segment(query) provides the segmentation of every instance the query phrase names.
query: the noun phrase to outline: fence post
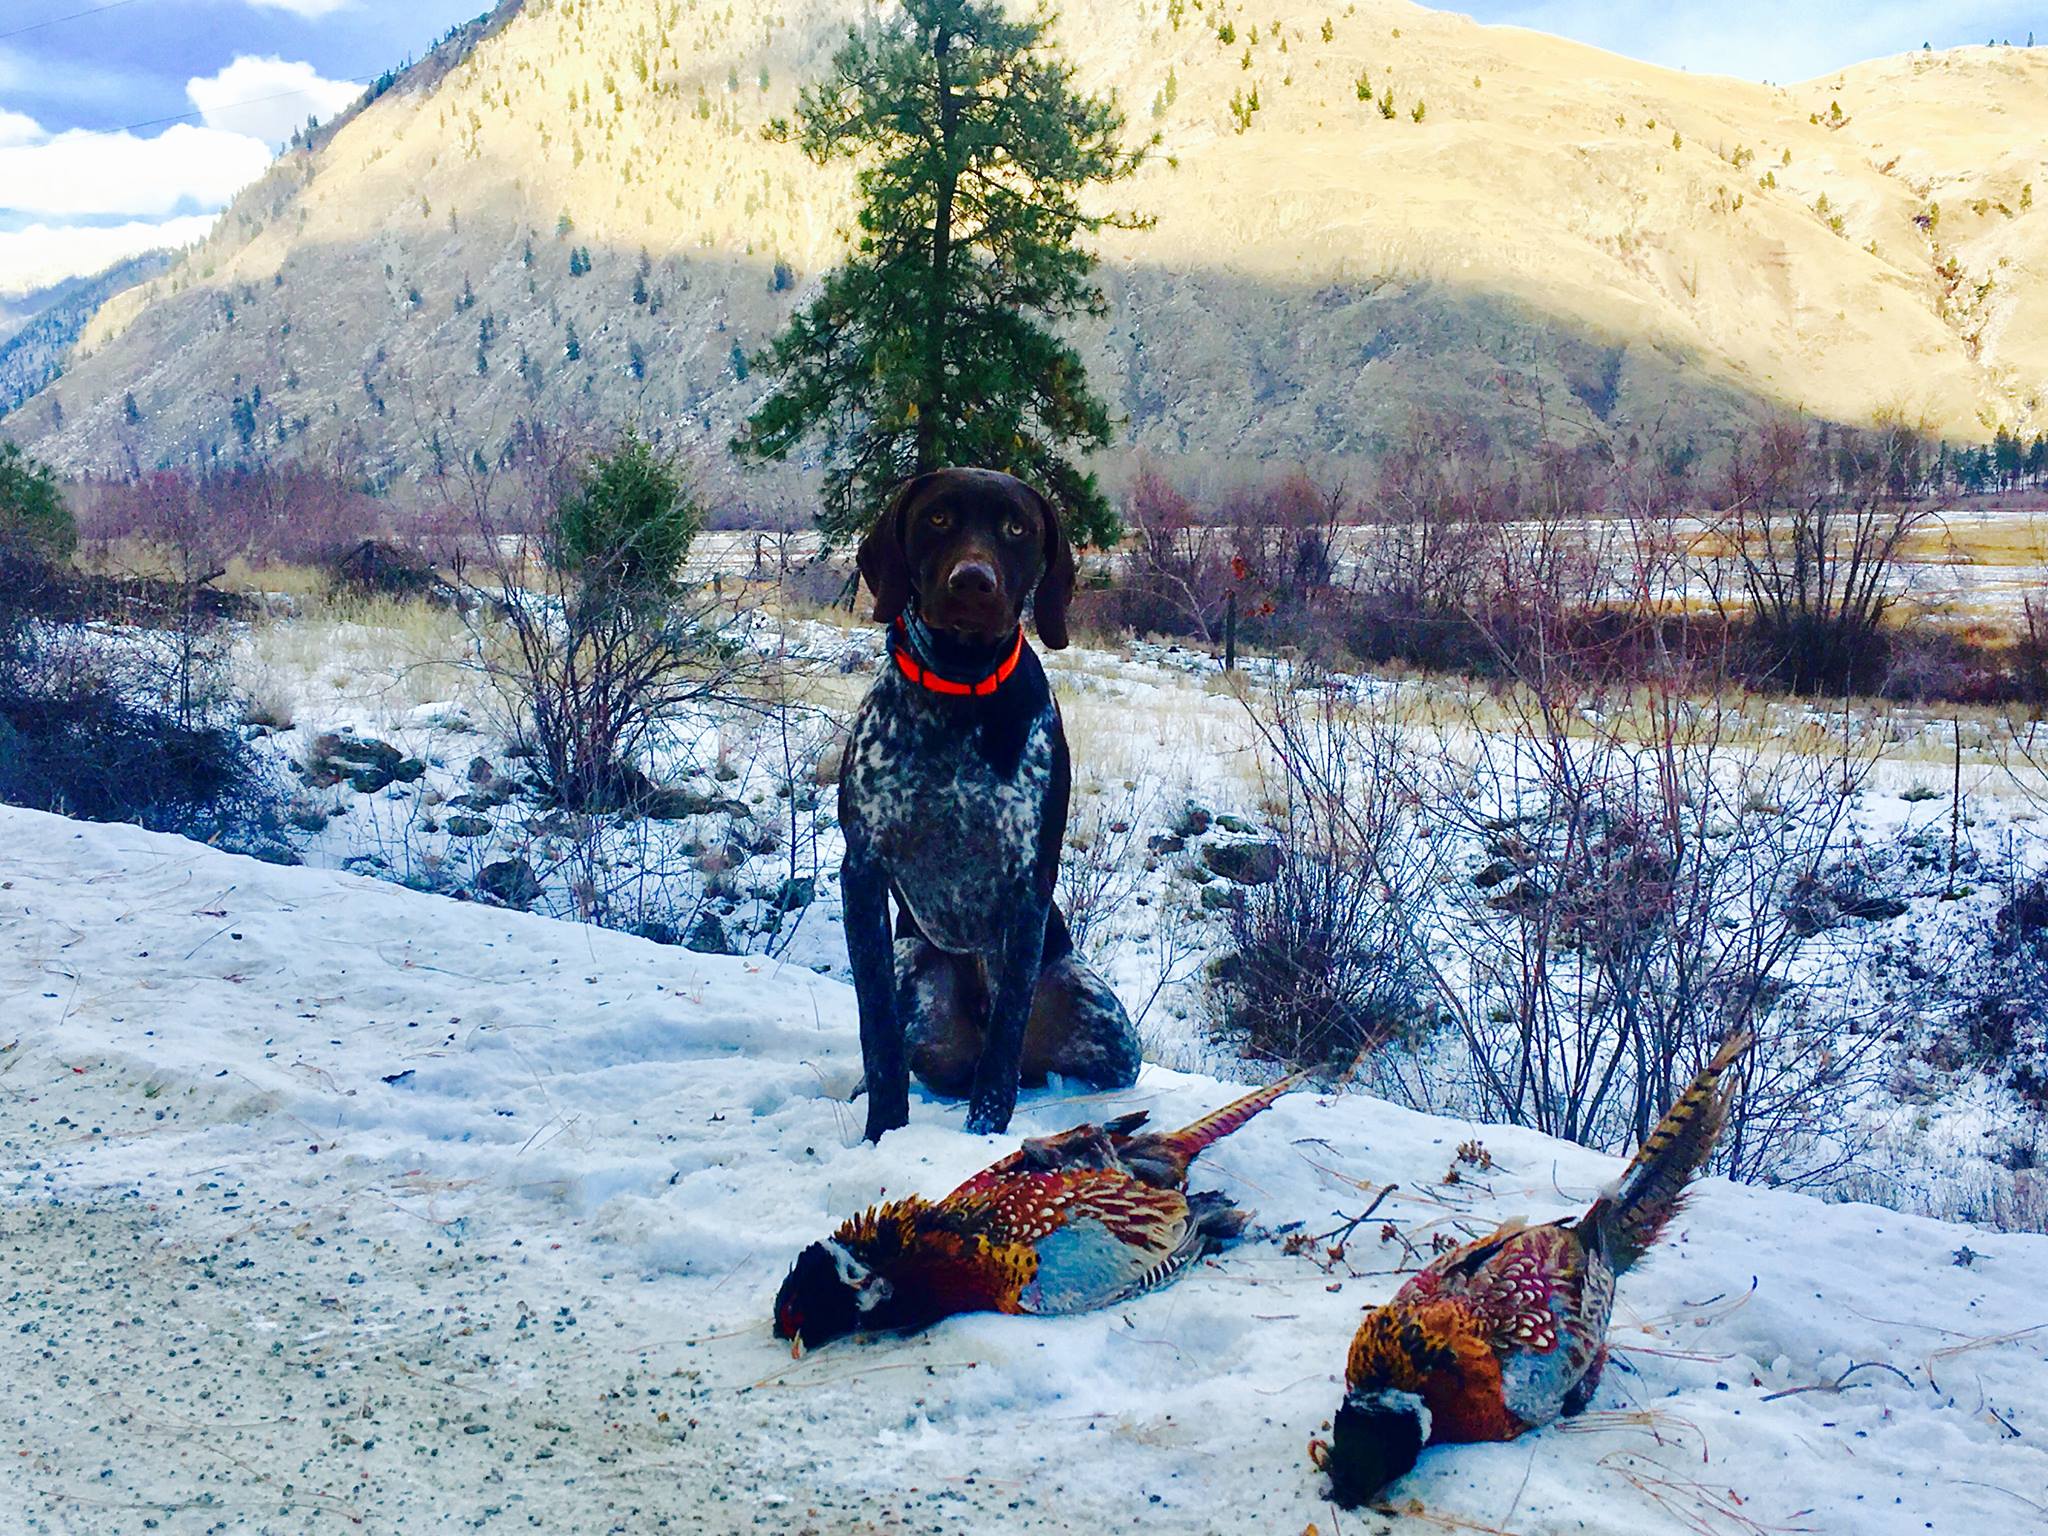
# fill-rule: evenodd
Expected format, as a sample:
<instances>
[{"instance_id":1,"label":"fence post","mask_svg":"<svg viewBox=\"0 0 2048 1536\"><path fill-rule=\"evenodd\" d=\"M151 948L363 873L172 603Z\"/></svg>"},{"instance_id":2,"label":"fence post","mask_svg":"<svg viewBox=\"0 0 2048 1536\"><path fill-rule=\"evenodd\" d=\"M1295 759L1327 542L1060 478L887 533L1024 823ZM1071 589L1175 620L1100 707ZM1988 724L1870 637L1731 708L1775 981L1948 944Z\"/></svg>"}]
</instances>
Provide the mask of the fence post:
<instances>
[{"instance_id":1,"label":"fence post","mask_svg":"<svg viewBox=\"0 0 2048 1536\"><path fill-rule=\"evenodd\" d=\"M1236 654L1237 595L1234 589L1227 594L1225 625L1224 667L1227 672L1235 669Z\"/></svg>"}]
</instances>

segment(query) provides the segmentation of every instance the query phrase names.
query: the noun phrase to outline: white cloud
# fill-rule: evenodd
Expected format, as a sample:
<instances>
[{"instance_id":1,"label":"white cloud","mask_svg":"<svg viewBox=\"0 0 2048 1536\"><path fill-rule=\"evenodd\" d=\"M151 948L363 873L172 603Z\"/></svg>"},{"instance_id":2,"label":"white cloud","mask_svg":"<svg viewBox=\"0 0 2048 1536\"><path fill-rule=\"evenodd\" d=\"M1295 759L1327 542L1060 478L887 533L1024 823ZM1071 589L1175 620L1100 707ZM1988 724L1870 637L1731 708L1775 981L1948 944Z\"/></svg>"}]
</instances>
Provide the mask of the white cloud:
<instances>
[{"instance_id":1,"label":"white cloud","mask_svg":"<svg viewBox=\"0 0 2048 1536\"><path fill-rule=\"evenodd\" d=\"M127 133L62 132L37 142L0 147L0 209L63 217L118 215L167 216L191 205L216 209L263 172L272 157L269 148L255 137L182 123L151 139Z\"/></svg>"},{"instance_id":2,"label":"white cloud","mask_svg":"<svg viewBox=\"0 0 2048 1536\"><path fill-rule=\"evenodd\" d=\"M0 147L5 147L32 143L42 138L43 134L39 125L32 117L0 108Z\"/></svg>"},{"instance_id":3,"label":"white cloud","mask_svg":"<svg viewBox=\"0 0 2048 1536\"><path fill-rule=\"evenodd\" d=\"M310 63L271 56L241 55L213 76L189 78L185 91L208 127L252 136L272 145L283 143L310 115L326 119L353 103L364 92L360 84L324 79Z\"/></svg>"},{"instance_id":4,"label":"white cloud","mask_svg":"<svg viewBox=\"0 0 2048 1536\"><path fill-rule=\"evenodd\" d=\"M249 0L250 4L260 9L282 10L304 18L316 19L353 5L354 0Z\"/></svg>"},{"instance_id":5,"label":"white cloud","mask_svg":"<svg viewBox=\"0 0 2048 1536\"><path fill-rule=\"evenodd\" d=\"M216 221L213 213L152 222L133 221L113 226L52 226L38 222L18 231L0 232L0 297L19 295L71 277L97 272L117 261L149 249L181 246L202 238Z\"/></svg>"}]
</instances>

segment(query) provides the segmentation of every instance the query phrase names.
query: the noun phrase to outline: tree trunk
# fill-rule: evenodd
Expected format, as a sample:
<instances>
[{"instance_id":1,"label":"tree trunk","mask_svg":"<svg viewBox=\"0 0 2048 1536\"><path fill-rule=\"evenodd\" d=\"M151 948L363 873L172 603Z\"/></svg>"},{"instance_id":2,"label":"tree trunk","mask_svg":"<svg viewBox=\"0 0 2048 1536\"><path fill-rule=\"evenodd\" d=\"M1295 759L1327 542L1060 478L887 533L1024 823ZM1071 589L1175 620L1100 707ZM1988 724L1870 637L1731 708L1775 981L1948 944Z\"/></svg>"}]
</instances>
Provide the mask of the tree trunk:
<instances>
[{"instance_id":1,"label":"tree trunk","mask_svg":"<svg viewBox=\"0 0 2048 1536\"><path fill-rule=\"evenodd\" d=\"M945 320L948 305L953 206L957 182L953 145L959 111L952 91L949 62L950 33L942 28L934 35L933 52L936 68L940 166L936 188L925 353L925 375L917 429L915 473L922 474L940 468L938 434L944 408Z\"/></svg>"}]
</instances>

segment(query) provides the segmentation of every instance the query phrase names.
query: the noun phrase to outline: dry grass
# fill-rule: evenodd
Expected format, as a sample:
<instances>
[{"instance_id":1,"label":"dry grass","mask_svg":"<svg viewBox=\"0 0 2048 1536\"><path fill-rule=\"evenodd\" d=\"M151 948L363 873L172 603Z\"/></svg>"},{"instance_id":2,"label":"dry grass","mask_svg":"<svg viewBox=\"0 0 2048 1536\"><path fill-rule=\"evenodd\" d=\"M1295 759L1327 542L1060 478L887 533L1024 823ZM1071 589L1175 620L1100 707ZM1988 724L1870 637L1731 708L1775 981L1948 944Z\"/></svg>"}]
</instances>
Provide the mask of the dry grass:
<instances>
[{"instance_id":1,"label":"dry grass","mask_svg":"<svg viewBox=\"0 0 2048 1536\"><path fill-rule=\"evenodd\" d=\"M415 601L381 598L332 601L319 597L302 604L294 616L261 619L252 625L236 659L241 685L270 712L289 718L324 720L341 713L366 728L393 724L419 705L438 701L475 702L478 677L466 661L473 649L467 626L459 615Z\"/></svg>"}]
</instances>

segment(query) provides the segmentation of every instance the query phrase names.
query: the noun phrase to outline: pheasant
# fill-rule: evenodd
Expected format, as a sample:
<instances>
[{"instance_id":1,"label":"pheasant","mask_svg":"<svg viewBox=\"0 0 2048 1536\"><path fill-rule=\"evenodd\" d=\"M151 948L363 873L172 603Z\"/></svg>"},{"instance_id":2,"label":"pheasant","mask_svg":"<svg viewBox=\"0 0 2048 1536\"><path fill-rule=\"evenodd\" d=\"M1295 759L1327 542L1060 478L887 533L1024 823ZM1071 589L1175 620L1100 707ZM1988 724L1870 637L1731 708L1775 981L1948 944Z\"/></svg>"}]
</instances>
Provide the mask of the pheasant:
<instances>
[{"instance_id":1,"label":"pheasant","mask_svg":"<svg viewBox=\"0 0 2048 1536\"><path fill-rule=\"evenodd\" d=\"M1188 1166L1201 1151L1235 1130L1305 1078L1300 1073L1253 1092L1173 1133L1141 1132L1145 1111L1031 1140L934 1203L916 1196L875 1206L843 1223L833 1237L803 1250L782 1285L775 1306L775 1336L792 1342L793 1355L854 1332L909 1331L967 1311L1058 1315L1111 1305L1158 1286L1238 1236L1251 1215L1217 1192L1187 1193Z\"/></svg>"},{"instance_id":2,"label":"pheasant","mask_svg":"<svg viewBox=\"0 0 2048 1536\"><path fill-rule=\"evenodd\" d=\"M1646 1140L1622 1175L1581 1217L1530 1227L1518 1219L1433 1261L1363 1320L1350 1346L1346 1369L1347 1393L1334 1419L1331 1442L1311 1441L1309 1458L1330 1477L1333 1498L1347 1506L1364 1503L1412 1468L1427 1445L1506 1440L1584 1409L1595 1393L1606 1358L1606 1339L1616 1279L1639 1261L1679 1210L1687 1181L1706 1160L1722 1127L1733 1086L1721 1080L1751 1040L1739 1034L1724 1045Z\"/></svg>"}]
</instances>

